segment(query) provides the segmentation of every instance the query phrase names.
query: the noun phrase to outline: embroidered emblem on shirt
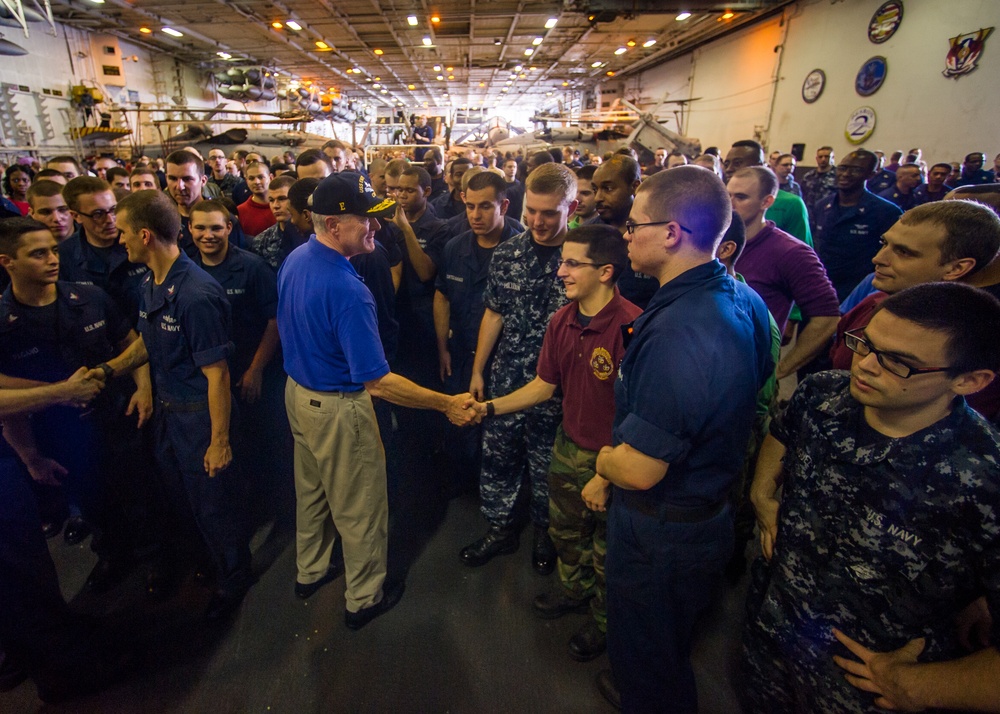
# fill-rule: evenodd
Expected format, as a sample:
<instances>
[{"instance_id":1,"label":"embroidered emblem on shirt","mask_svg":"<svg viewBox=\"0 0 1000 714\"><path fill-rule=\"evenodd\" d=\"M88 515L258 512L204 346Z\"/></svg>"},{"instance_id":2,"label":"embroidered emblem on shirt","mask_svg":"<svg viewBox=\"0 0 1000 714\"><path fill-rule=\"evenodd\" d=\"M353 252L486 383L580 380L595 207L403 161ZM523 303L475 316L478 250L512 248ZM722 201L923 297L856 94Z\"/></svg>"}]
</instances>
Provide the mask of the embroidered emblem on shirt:
<instances>
[{"instance_id":1,"label":"embroidered emblem on shirt","mask_svg":"<svg viewBox=\"0 0 1000 714\"><path fill-rule=\"evenodd\" d=\"M595 377L602 381L609 379L614 374L614 367L612 358L609 352L603 347L598 346L594 348L591 357L590 363Z\"/></svg>"},{"instance_id":2,"label":"embroidered emblem on shirt","mask_svg":"<svg viewBox=\"0 0 1000 714\"><path fill-rule=\"evenodd\" d=\"M168 295L172 295L175 291L175 287L176 286L172 285L168 287L167 292Z\"/></svg>"}]
</instances>

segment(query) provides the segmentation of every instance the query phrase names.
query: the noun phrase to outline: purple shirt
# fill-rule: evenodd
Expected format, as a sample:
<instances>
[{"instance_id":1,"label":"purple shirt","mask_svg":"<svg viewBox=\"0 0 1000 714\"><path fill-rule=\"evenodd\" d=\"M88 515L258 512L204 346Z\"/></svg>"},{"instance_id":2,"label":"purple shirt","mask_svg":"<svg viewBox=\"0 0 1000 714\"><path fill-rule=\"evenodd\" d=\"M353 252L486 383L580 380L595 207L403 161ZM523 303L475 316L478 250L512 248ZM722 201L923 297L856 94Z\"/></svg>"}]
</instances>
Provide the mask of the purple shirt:
<instances>
[{"instance_id":1,"label":"purple shirt","mask_svg":"<svg viewBox=\"0 0 1000 714\"><path fill-rule=\"evenodd\" d=\"M747 240L744 250L737 262L736 268L750 286L761 296L779 327L783 333L793 301L800 308L804 317L839 317L839 304L836 293L819 258L813 249L801 241L775 227L774 221L765 221L765 227L753 238Z\"/></svg>"}]
</instances>

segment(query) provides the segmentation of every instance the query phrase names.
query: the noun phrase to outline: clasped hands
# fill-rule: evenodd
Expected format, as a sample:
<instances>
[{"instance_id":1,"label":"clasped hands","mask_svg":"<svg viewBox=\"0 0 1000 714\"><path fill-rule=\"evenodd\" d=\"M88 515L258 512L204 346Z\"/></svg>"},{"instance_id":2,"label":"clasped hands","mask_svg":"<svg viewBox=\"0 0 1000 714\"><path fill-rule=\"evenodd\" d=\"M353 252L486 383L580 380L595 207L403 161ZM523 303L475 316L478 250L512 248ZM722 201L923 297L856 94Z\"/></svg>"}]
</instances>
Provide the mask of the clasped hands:
<instances>
[{"instance_id":1,"label":"clasped hands","mask_svg":"<svg viewBox=\"0 0 1000 714\"><path fill-rule=\"evenodd\" d=\"M481 414L476 408L477 403L470 393L464 393L449 397L449 402L445 414L451 423L459 427L463 427L475 424L479 424L485 412L485 405L483 405L483 410Z\"/></svg>"}]
</instances>

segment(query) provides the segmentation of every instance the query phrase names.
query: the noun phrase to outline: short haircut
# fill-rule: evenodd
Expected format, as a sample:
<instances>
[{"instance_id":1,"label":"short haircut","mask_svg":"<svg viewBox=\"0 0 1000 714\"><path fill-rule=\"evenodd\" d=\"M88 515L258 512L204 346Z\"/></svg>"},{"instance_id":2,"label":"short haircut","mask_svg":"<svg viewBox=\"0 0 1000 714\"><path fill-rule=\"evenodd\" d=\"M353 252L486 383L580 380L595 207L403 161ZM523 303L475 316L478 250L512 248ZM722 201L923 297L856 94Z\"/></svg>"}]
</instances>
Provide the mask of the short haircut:
<instances>
[{"instance_id":1,"label":"short haircut","mask_svg":"<svg viewBox=\"0 0 1000 714\"><path fill-rule=\"evenodd\" d=\"M410 165L400 173L400 177L405 176L417 176L421 188L426 189L431 189L432 180L430 174L423 167L415 165Z\"/></svg>"},{"instance_id":2,"label":"short haircut","mask_svg":"<svg viewBox=\"0 0 1000 714\"><path fill-rule=\"evenodd\" d=\"M551 153L547 151L539 151L530 155L529 160L537 167L543 164L556 162L553 158ZM561 157L558 162L561 162Z\"/></svg>"},{"instance_id":3,"label":"short haircut","mask_svg":"<svg viewBox=\"0 0 1000 714\"><path fill-rule=\"evenodd\" d=\"M247 156L248 156L250 152L246 150L237 150L232 153L234 157L239 160L245 160Z\"/></svg>"},{"instance_id":4,"label":"short haircut","mask_svg":"<svg viewBox=\"0 0 1000 714\"><path fill-rule=\"evenodd\" d=\"M787 158L792 158L794 162L796 160L793 154L786 153L782 153L778 158L779 163Z\"/></svg>"},{"instance_id":5,"label":"short haircut","mask_svg":"<svg viewBox=\"0 0 1000 714\"><path fill-rule=\"evenodd\" d=\"M431 148L424 152L424 162L431 158L436 163L440 165L443 159L441 152L436 148ZM405 159L397 159L400 161L405 161Z\"/></svg>"},{"instance_id":6,"label":"short haircut","mask_svg":"<svg viewBox=\"0 0 1000 714\"><path fill-rule=\"evenodd\" d=\"M35 180L37 181L41 179L48 179L49 177L62 176L61 173L53 169L46 168L37 172L35 176Z\"/></svg>"},{"instance_id":7,"label":"short haircut","mask_svg":"<svg viewBox=\"0 0 1000 714\"><path fill-rule=\"evenodd\" d=\"M183 149L170 153L166 158L165 164L172 164L180 166L187 165L193 165L195 166L199 176L204 176L204 162L199 156L189 151Z\"/></svg>"},{"instance_id":8,"label":"short haircut","mask_svg":"<svg viewBox=\"0 0 1000 714\"><path fill-rule=\"evenodd\" d=\"M702 252L713 255L732 218L732 205L724 184L717 174L695 165L685 165L657 173L643 181L636 194L650 193L646 205L651 221L675 221L691 231L692 242Z\"/></svg>"},{"instance_id":9,"label":"short haircut","mask_svg":"<svg viewBox=\"0 0 1000 714\"><path fill-rule=\"evenodd\" d=\"M43 179L35 181L29 188L27 192L27 200L30 205L34 197L50 197L58 195L62 193L63 185L51 180Z\"/></svg>"},{"instance_id":10,"label":"short haircut","mask_svg":"<svg viewBox=\"0 0 1000 714\"><path fill-rule=\"evenodd\" d=\"M286 172L292 169L288 164L280 161L274 161L269 164L269 168L272 174L276 174L280 171Z\"/></svg>"},{"instance_id":11,"label":"short haircut","mask_svg":"<svg viewBox=\"0 0 1000 714\"><path fill-rule=\"evenodd\" d=\"M612 284L616 282L619 276L629 264L628 245L617 228L600 223L582 225L570 231L566 234L565 242L582 244L587 246L587 257L594 262L602 266L608 264L613 266Z\"/></svg>"},{"instance_id":12,"label":"short haircut","mask_svg":"<svg viewBox=\"0 0 1000 714\"><path fill-rule=\"evenodd\" d=\"M82 165L76 158L70 155L59 155L49 159L46 163L46 166L53 164L70 163L74 165L79 174L83 173Z\"/></svg>"},{"instance_id":13,"label":"short haircut","mask_svg":"<svg viewBox=\"0 0 1000 714\"><path fill-rule=\"evenodd\" d=\"M585 165L575 171L577 178L585 180L592 180L594 175L599 167L592 165Z\"/></svg>"},{"instance_id":14,"label":"short haircut","mask_svg":"<svg viewBox=\"0 0 1000 714\"><path fill-rule=\"evenodd\" d=\"M873 172L877 166L878 162L878 157L871 151L863 149L857 149L849 153L848 156L852 154L858 158L866 160L868 164L868 171Z\"/></svg>"},{"instance_id":15,"label":"short haircut","mask_svg":"<svg viewBox=\"0 0 1000 714\"><path fill-rule=\"evenodd\" d=\"M622 177L627 184L631 184L642 179L641 167L636 159L622 154L615 154L607 161L603 162L601 166L595 168L601 171L603 174L607 172L607 167L612 168L616 176Z\"/></svg>"},{"instance_id":16,"label":"short haircut","mask_svg":"<svg viewBox=\"0 0 1000 714\"><path fill-rule=\"evenodd\" d=\"M553 159L554 162L562 162L563 155L562 150L557 147L553 147L548 150Z\"/></svg>"},{"instance_id":17,"label":"short haircut","mask_svg":"<svg viewBox=\"0 0 1000 714\"><path fill-rule=\"evenodd\" d=\"M340 140L334 139L335 140L330 140L324 143L321 148L323 150L335 148L340 149L348 153L352 151L350 147L346 144Z\"/></svg>"},{"instance_id":18,"label":"short haircut","mask_svg":"<svg viewBox=\"0 0 1000 714\"><path fill-rule=\"evenodd\" d=\"M140 165L133 169L130 175L130 178L139 175L151 175L156 176L156 170L149 165Z\"/></svg>"},{"instance_id":19,"label":"short haircut","mask_svg":"<svg viewBox=\"0 0 1000 714\"><path fill-rule=\"evenodd\" d=\"M762 146L759 142L752 140L741 140L733 143L731 148L744 148L752 150L755 154L758 166L764 164L766 155Z\"/></svg>"},{"instance_id":20,"label":"short haircut","mask_svg":"<svg viewBox=\"0 0 1000 714\"><path fill-rule=\"evenodd\" d=\"M984 160L986 155L985 152L975 151L971 152L964 157L966 161L971 157L982 157Z\"/></svg>"},{"instance_id":21,"label":"short haircut","mask_svg":"<svg viewBox=\"0 0 1000 714\"><path fill-rule=\"evenodd\" d=\"M482 171L474 174L469 180L465 190L479 191L488 188L493 188L495 200L500 201L505 197L507 186L505 179L491 171Z\"/></svg>"},{"instance_id":22,"label":"short haircut","mask_svg":"<svg viewBox=\"0 0 1000 714\"><path fill-rule=\"evenodd\" d=\"M975 258L975 265L967 275L973 274L991 262L1000 249L1000 217L987 207L970 200L952 200L927 203L915 207L904 213L899 220L903 225L918 225L928 223L942 227L946 233L941 249L941 261L945 263L963 258Z\"/></svg>"},{"instance_id":23,"label":"short haircut","mask_svg":"<svg viewBox=\"0 0 1000 714\"><path fill-rule=\"evenodd\" d=\"M449 176L453 175L456 167L462 165L472 167L472 162L469 158L461 157L454 160L450 163Z\"/></svg>"},{"instance_id":24,"label":"short haircut","mask_svg":"<svg viewBox=\"0 0 1000 714\"><path fill-rule=\"evenodd\" d=\"M232 215L228 208L221 200L215 199L205 199L199 201L189 209L189 215L198 212L203 212L208 213L213 212L217 212L223 215L225 222L232 222Z\"/></svg>"},{"instance_id":25,"label":"short haircut","mask_svg":"<svg viewBox=\"0 0 1000 714\"><path fill-rule=\"evenodd\" d=\"M831 146L822 146L817 149L817 153L820 151L828 151L833 152L833 147Z\"/></svg>"},{"instance_id":26,"label":"short haircut","mask_svg":"<svg viewBox=\"0 0 1000 714\"><path fill-rule=\"evenodd\" d=\"M746 231L744 222L735 211L732 214L730 224L723 235L720 244L727 242L732 242L736 245L732 256L728 260L729 263L734 265L741 255L745 247L746 241Z\"/></svg>"},{"instance_id":27,"label":"short haircut","mask_svg":"<svg viewBox=\"0 0 1000 714\"><path fill-rule=\"evenodd\" d=\"M271 173L270 168L265 162L259 161L252 161L246 164L245 173L246 173L255 168L262 169L265 173L269 174Z\"/></svg>"},{"instance_id":28,"label":"short haircut","mask_svg":"<svg viewBox=\"0 0 1000 714\"><path fill-rule=\"evenodd\" d=\"M320 162L324 162L332 171L332 165L328 157L321 151L317 149L307 149L300 154L296 160L296 167L308 166Z\"/></svg>"},{"instance_id":29,"label":"short haircut","mask_svg":"<svg viewBox=\"0 0 1000 714\"><path fill-rule=\"evenodd\" d=\"M82 175L72 179L63 187L62 193L68 207L74 211L79 211L80 199L81 195L88 195L101 193L111 191L111 185L103 179L86 175Z\"/></svg>"},{"instance_id":30,"label":"short haircut","mask_svg":"<svg viewBox=\"0 0 1000 714\"><path fill-rule=\"evenodd\" d=\"M461 190L465 192L471 180L478 174L487 170L480 166L470 166L470 168L463 174L461 182Z\"/></svg>"},{"instance_id":31,"label":"short haircut","mask_svg":"<svg viewBox=\"0 0 1000 714\"><path fill-rule=\"evenodd\" d=\"M153 190L142 190L130 194L118 204L118 221L124 221L134 231L145 229L150 231L161 243L176 244L181 228L181 218L174 200L164 192ZM182 152L192 156L190 152Z\"/></svg>"},{"instance_id":32,"label":"short haircut","mask_svg":"<svg viewBox=\"0 0 1000 714\"><path fill-rule=\"evenodd\" d=\"M561 163L549 162L535 168L528 176L526 180L526 191L541 195L556 195L561 196L563 201L568 202L575 200L577 191L577 178L573 171Z\"/></svg>"},{"instance_id":33,"label":"short haircut","mask_svg":"<svg viewBox=\"0 0 1000 714\"><path fill-rule=\"evenodd\" d=\"M397 178L411 165L409 161L405 159L393 159L386 164L385 172L388 177Z\"/></svg>"},{"instance_id":34,"label":"short haircut","mask_svg":"<svg viewBox=\"0 0 1000 714\"><path fill-rule=\"evenodd\" d=\"M946 169L950 173L952 170L952 166L948 163L935 163L929 167L928 172L938 168L942 168Z\"/></svg>"},{"instance_id":35,"label":"short haircut","mask_svg":"<svg viewBox=\"0 0 1000 714\"><path fill-rule=\"evenodd\" d=\"M384 172L388 163L385 159L380 157L376 157L369 163L368 168L369 173L375 172L382 171Z\"/></svg>"},{"instance_id":36,"label":"short haircut","mask_svg":"<svg viewBox=\"0 0 1000 714\"><path fill-rule=\"evenodd\" d=\"M106 177L109 183L116 177L121 177L128 179L130 174L127 170L119 166L115 166L106 170Z\"/></svg>"},{"instance_id":37,"label":"short haircut","mask_svg":"<svg viewBox=\"0 0 1000 714\"><path fill-rule=\"evenodd\" d=\"M268 185L268 190L278 190L284 188L290 188L296 181L296 177L285 174L280 176L273 178Z\"/></svg>"},{"instance_id":38,"label":"short haircut","mask_svg":"<svg viewBox=\"0 0 1000 714\"><path fill-rule=\"evenodd\" d=\"M49 228L44 224L32 218L19 216L0 220L0 254L15 257L23 236L33 232L45 232L51 234Z\"/></svg>"},{"instance_id":39,"label":"short haircut","mask_svg":"<svg viewBox=\"0 0 1000 714\"><path fill-rule=\"evenodd\" d=\"M291 205L296 211L302 212L306 210L311 210L309 200L316 188L320 184L320 180L316 178L303 178L295 181L289 189L288 197Z\"/></svg>"},{"instance_id":40,"label":"short haircut","mask_svg":"<svg viewBox=\"0 0 1000 714\"><path fill-rule=\"evenodd\" d=\"M779 184L776 176L770 168L762 166L751 166L739 170L734 173L732 178L754 178L760 190L760 198L767 195L776 196Z\"/></svg>"},{"instance_id":41,"label":"short haircut","mask_svg":"<svg viewBox=\"0 0 1000 714\"><path fill-rule=\"evenodd\" d=\"M953 281L921 284L901 291L885 299L876 309L875 314L883 310L927 329L947 334L947 351L950 364L946 374L953 377L976 370L1000 371L1000 341L996 338L1000 331L1000 301L985 291Z\"/></svg>"}]
</instances>

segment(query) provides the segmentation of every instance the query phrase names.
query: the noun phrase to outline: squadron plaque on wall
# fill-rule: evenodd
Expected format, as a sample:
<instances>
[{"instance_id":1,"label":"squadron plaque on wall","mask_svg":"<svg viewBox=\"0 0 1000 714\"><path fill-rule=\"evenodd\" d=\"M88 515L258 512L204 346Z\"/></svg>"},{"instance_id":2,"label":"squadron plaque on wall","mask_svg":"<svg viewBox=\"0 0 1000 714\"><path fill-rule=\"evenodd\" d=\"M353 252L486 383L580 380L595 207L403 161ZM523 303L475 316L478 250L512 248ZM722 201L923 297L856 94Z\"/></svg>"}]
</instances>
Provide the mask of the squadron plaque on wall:
<instances>
[{"instance_id":1,"label":"squadron plaque on wall","mask_svg":"<svg viewBox=\"0 0 1000 714\"><path fill-rule=\"evenodd\" d=\"M890 0L881 5L874 13L869 23L868 30L868 38L872 43L880 44L888 40L896 32L900 25L903 17L903 0Z\"/></svg>"},{"instance_id":2,"label":"squadron plaque on wall","mask_svg":"<svg viewBox=\"0 0 1000 714\"><path fill-rule=\"evenodd\" d=\"M815 69L806 76L802 86L801 92L803 100L807 103L813 103L818 99L824 90L826 79L824 70L819 69Z\"/></svg>"},{"instance_id":3,"label":"squadron plaque on wall","mask_svg":"<svg viewBox=\"0 0 1000 714\"><path fill-rule=\"evenodd\" d=\"M875 56L866 61L857 74L855 82L855 88L858 94L862 96L869 96L878 91L885 81L887 72L887 65L886 58L881 56Z\"/></svg>"},{"instance_id":4,"label":"squadron plaque on wall","mask_svg":"<svg viewBox=\"0 0 1000 714\"><path fill-rule=\"evenodd\" d=\"M845 128L845 134L848 141L853 144L860 144L867 140L875 130L876 122L876 116L875 111L872 107L864 106L855 110L850 117Z\"/></svg>"}]
</instances>

